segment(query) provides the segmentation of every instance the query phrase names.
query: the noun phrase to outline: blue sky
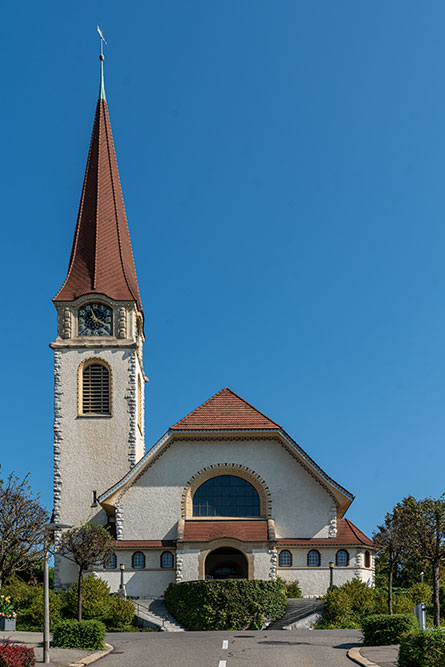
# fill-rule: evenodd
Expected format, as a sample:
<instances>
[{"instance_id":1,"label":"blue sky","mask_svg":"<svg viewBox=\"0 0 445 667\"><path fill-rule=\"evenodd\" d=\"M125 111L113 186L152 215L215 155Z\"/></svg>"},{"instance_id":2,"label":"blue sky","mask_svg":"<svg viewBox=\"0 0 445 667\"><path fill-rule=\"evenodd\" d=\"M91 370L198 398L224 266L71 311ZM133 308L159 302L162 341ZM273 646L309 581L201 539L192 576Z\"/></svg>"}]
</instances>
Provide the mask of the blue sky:
<instances>
[{"instance_id":1,"label":"blue sky","mask_svg":"<svg viewBox=\"0 0 445 667\"><path fill-rule=\"evenodd\" d=\"M101 22L106 39L105 85L147 325L146 362L148 446L153 444L174 422L226 385L283 426L330 475L357 496L347 516L369 534L403 495L438 496L444 491L444 400L445 94L445 5L441 2L385 2L270 0L131 2L37 3L26 0L4 6L0 45L3 68L1 183L3 246L0 274L4 292L1 334L4 379L1 388L3 472L31 473L31 482L50 509L52 501L52 354L47 344L55 338L55 311L51 302L66 274L98 90L98 43L96 24Z\"/></svg>"}]
</instances>

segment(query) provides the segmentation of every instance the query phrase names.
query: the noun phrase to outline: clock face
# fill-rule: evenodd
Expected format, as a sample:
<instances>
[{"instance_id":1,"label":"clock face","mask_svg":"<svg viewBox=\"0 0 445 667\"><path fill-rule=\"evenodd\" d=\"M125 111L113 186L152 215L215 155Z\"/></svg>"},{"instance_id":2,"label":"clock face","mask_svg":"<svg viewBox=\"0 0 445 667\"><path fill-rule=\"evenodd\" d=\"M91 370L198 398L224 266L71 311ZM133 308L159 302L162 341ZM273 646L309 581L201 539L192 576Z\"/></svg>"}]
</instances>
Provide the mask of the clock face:
<instances>
[{"instance_id":1,"label":"clock face","mask_svg":"<svg viewBox=\"0 0 445 667\"><path fill-rule=\"evenodd\" d=\"M78 331L80 336L107 336L112 335L112 331L113 327L112 322L112 309L104 304L96 304L92 303L81 307L78 312Z\"/></svg>"}]
</instances>

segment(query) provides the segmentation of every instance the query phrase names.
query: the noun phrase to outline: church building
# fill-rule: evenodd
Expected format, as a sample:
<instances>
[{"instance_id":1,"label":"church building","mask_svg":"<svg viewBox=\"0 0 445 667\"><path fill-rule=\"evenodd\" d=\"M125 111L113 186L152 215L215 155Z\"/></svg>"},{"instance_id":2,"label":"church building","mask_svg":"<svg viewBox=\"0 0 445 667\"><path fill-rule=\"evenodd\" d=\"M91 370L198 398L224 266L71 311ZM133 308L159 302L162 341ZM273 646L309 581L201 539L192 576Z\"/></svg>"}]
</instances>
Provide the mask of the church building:
<instances>
[{"instance_id":1,"label":"church building","mask_svg":"<svg viewBox=\"0 0 445 667\"><path fill-rule=\"evenodd\" d=\"M100 88L67 277L53 300L57 311L57 338L51 345L54 352L54 521L75 526L90 520L109 526L115 540L115 553L94 571L115 591L119 588L122 565L128 595L139 598L160 596L171 582L223 578L241 578L298 580L304 596L324 595L332 579L337 586L355 577L373 586L375 546L371 540L344 516L355 497L323 471L283 428L229 388L224 388L169 428L159 441L145 453L145 423L144 318L106 100L101 55ZM55 587L66 588L77 579L74 564L55 554Z\"/></svg>"}]
</instances>

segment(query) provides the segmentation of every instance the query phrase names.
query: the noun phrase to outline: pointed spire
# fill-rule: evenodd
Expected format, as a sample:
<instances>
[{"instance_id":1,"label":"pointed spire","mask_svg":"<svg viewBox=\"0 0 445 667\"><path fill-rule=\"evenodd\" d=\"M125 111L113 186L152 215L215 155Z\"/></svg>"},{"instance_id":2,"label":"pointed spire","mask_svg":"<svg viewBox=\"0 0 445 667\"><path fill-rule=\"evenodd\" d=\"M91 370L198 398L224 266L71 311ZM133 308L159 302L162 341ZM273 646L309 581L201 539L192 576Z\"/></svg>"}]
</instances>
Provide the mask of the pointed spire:
<instances>
[{"instance_id":1,"label":"pointed spire","mask_svg":"<svg viewBox=\"0 0 445 667\"><path fill-rule=\"evenodd\" d=\"M100 61L100 79L99 96L99 100L103 100L106 101L105 89L104 82L104 60L103 47L104 39L101 31L98 25L98 30L101 38L100 43L100 53L99 57Z\"/></svg>"},{"instance_id":2,"label":"pointed spire","mask_svg":"<svg viewBox=\"0 0 445 667\"><path fill-rule=\"evenodd\" d=\"M55 302L74 300L83 295L90 294L103 294L115 300L134 301L142 313L142 307L118 169L103 81L103 70L102 35L101 37L101 61L100 86L79 210L67 277L62 287L54 298Z\"/></svg>"}]
</instances>

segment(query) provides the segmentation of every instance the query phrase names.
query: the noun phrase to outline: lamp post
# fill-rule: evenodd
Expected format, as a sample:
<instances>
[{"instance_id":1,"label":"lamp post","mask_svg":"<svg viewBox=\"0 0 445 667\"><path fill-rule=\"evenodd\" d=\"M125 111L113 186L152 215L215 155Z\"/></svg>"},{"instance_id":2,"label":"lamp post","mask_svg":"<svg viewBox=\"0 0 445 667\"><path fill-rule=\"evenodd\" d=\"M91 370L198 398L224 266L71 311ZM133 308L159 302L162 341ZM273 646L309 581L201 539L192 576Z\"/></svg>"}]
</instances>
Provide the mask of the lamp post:
<instances>
[{"instance_id":1,"label":"lamp post","mask_svg":"<svg viewBox=\"0 0 445 667\"><path fill-rule=\"evenodd\" d=\"M334 562L329 562L330 579L329 590L332 590L334 583L333 584L334 578Z\"/></svg>"},{"instance_id":2,"label":"lamp post","mask_svg":"<svg viewBox=\"0 0 445 667\"><path fill-rule=\"evenodd\" d=\"M423 585L424 579L424 572L422 571L421 570L420 575L421 582Z\"/></svg>"},{"instance_id":3,"label":"lamp post","mask_svg":"<svg viewBox=\"0 0 445 667\"><path fill-rule=\"evenodd\" d=\"M49 647L50 637L50 624L49 601L49 579L48 556L48 544L51 533L59 529L66 528L70 528L73 526L66 524L50 523L45 526L46 532L44 542L44 569L43 584L44 612L43 635L43 663L48 664L50 661Z\"/></svg>"},{"instance_id":4,"label":"lamp post","mask_svg":"<svg viewBox=\"0 0 445 667\"><path fill-rule=\"evenodd\" d=\"M120 564L120 584L119 591L122 598L126 599L126 591L124 581L125 564Z\"/></svg>"}]
</instances>

